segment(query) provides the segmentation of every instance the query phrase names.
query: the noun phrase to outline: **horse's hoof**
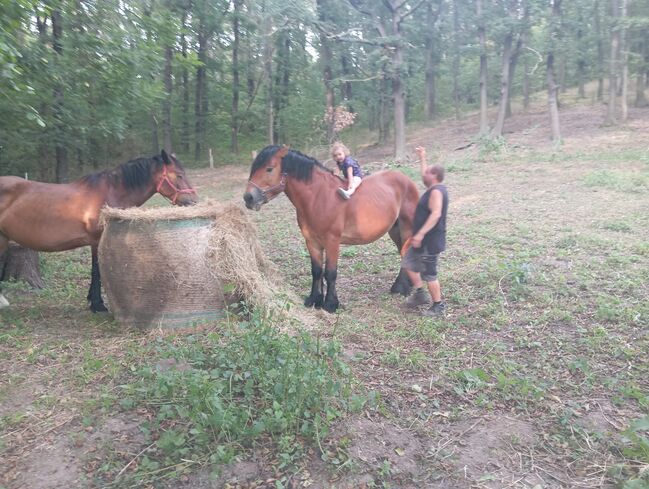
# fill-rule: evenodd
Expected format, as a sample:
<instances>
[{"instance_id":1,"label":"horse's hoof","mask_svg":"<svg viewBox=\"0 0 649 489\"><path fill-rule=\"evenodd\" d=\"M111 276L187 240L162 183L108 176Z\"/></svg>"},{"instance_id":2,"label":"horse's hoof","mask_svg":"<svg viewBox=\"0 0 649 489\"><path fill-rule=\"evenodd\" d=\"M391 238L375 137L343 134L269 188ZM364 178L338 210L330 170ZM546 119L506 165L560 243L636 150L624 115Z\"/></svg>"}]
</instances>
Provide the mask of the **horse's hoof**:
<instances>
[{"instance_id":1,"label":"horse's hoof","mask_svg":"<svg viewBox=\"0 0 649 489\"><path fill-rule=\"evenodd\" d=\"M98 303L100 304L91 304L90 308L93 313L108 312L108 310L106 306L102 303Z\"/></svg>"},{"instance_id":2,"label":"horse's hoof","mask_svg":"<svg viewBox=\"0 0 649 489\"><path fill-rule=\"evenodd\" d=\"M305 299L304 303L305 307L314 307L318 309L322 307L323 305L324 300L323 299L323 295L319 295L315 296L309 296Z\"/></svg>"},{"instance_id":3,"label":"horse's hoof","mask_svg":"<svg viewBox=\"0 0 649 489\"><path fill-rule=\"evenodd\" d=\"M323 306L322 308L327 312L331 313L335 313L339 306L339 302L337 301L326 301Z\"/></svg>"},{"instance_id":4,"label":"horse's hoof","mask_svg":"<svg viewBox=\"0 0 649 489\"><path fill-rule=\"evenodd\" d=\"M399 294L403 296L407 296L410 294L412 287L410 284L405 284L402 282L396 282L392 285L391 289L391 293L394 294Z\"/></svg>"}]
</instances>

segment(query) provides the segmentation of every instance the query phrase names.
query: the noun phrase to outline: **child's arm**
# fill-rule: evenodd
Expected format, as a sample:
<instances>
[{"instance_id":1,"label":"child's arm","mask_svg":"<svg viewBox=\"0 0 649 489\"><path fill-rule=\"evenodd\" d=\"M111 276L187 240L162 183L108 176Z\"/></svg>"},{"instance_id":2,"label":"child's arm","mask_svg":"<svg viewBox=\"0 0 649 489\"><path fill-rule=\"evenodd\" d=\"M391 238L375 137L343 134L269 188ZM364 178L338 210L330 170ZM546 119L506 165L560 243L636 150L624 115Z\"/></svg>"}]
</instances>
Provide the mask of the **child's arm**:
<instances>
[{"instance_id":1,"label":"child's arm","mask_svg":"<svg viewBox=\"0 0 649 489\"><path fill-rule=\"evenodd\" d=\"M423 180L427 169L426 156L426 151L425 147L421 146L419 146L415 148L415 149L420 161L420 174Z\"/></svg>"}]
</instances>

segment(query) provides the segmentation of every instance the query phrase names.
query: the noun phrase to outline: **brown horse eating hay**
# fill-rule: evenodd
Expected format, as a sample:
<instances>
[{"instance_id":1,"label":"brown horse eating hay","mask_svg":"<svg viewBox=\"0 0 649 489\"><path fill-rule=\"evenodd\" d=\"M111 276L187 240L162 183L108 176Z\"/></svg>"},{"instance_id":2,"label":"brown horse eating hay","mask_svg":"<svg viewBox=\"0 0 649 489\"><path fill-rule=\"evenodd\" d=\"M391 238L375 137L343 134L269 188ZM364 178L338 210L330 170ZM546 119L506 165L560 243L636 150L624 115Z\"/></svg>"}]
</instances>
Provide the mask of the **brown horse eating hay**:
<instances>
[{"instance_id":1,"label":"brown horse eating hay","mask_svg":"<svg viewBox=\"0 0 649 489\"><path fill-rule=\"evenodd\" d=\"M305 299L305 306L321 307L332 313L340 306L335 289L340 244L367 244L376 240L388 232L400 252L411 235L415 209L419 198L416 186L408 177L398 171L382 171L365 178L349 202L338 198L336 191L342 181L315 159L293 150L273 145L263 149L253 162L248 185L243 197L247 208L256 210L284 191L296 209L298 224L304 237L311 258L312 278L311 294ZM408 277L402 268L390 291L407 295L411 287ZM323 276L327 283L326 296L323 301ZM323 274L323 263L326 252L326 261Z\"/></svg>"},{"instance_id":2,"label":"brown horse eating hay","mask_svg":"<svg viewBox=\"0 0 649 489\"><path fill-rule=\"evenodd\" d=\"M187 180L183 167L174 156L170 156L163 150L161 154L148 158L139 158L123 164L112 170L95 173L68 184L53 184L29 181L16 177L0 177L0 254L6 250L10 239L27 248L39 251L62 251L89 245L92 251L91 283L88 295L91 310L95 312L106 311L101 295L101 285L97 255L97 247L103 230L99 221L99 214L104 205L121 208L141 205L158 192L174 204L189 205L197 202L197 195ZM0 306L8 304L0 292Z\"/></svg>"}]
</instances>

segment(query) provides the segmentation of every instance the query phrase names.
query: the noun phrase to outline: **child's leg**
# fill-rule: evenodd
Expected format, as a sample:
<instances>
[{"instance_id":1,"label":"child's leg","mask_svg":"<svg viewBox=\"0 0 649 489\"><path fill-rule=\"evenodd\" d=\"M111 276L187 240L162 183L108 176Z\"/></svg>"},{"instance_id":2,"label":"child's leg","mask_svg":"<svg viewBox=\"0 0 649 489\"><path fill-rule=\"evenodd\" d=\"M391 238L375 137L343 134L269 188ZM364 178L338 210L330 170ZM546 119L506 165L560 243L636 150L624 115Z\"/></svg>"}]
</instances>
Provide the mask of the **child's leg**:
<instances>
[{"instance_id":1,"label":"child's leg","mask_svg":"<svg viewBox=\"0 0 649 489\"><path fill-rule=\"evenodd\" d=\"M347 193L349 194L347 195L352 195L358 187L362 181L361 177L355 176L353 176L351 181L349 185Z\"/></svg>"}]
</instances>

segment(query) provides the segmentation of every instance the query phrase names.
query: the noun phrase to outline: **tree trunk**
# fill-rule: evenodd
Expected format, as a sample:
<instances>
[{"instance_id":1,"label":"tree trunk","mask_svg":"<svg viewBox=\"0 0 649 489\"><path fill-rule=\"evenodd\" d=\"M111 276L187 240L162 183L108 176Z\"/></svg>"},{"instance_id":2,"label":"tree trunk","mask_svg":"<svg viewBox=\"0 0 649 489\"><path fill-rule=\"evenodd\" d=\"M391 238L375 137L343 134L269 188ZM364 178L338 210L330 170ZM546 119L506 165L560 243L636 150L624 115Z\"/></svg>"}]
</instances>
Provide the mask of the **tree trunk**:
<instances>
[{"instance_id":1,"label":"tree trunk","mask_svg":"<svg viewBox=\"0 0 649 489\"><path fill-rule=\"evenodd\" d=\"M320 30L320 61L322 65L323 79L325 90L325 109L326 133L327 143L330 144L335 140L334 127L335 121L334 116L335 98L333 84L332 64L333 58L331 45L331 41L328 39L325 30ZM324 23L327 21L326 12L329 8L325 0L317 0L318 18L320 22Z\"/></svg>"},{"instance_id":2,"label":"tree trunk","mask_svg":"<svg viewBox=\"0 0 649 489\"><path fill-rule=\"evenodd\" d=\"M152 112L150 117L151 125L151 149L153 154L156 154L160 152L160 148L158 134L158 122L154 112Z\"/></svg>"},{"instance_id":3,"label":"tree trunk","mask_svg":"<svg viewBox=\"0 0 649 489\"><path fill-rule=\"evenodd\" d=\"M487 109L488 104L487 95L487 68L486 33L484 22L482 7L482 0L476 0L476 13L478 20L478 33L480 45L480 75L479 79L480 91L480 124L479 135L487 135L489 131Z\"/></svg>"},{"instance_id":4,"label":"tree trunk","mask_svg":"<svg viewBox=\"0 0 649 489\"><path fill-rule=\"evenodd\" d=\"M560 121L558 107L558 87L555 81L554 64L555 64L554 47L551 42L547 58L546 73L548 96L548 102L552 135L552 140L557 143L561 141ZM553 0L552 15L555 26L558 24L561 14L561 0ZM557 35L556 28L553 28L554 32L551 33L552 38L556 39Z\"/></svg>"},{"instance_id":5,"label":"tree trunk","mask_svg":"<svg viewBox=\"0 0 649 489\"><path fill-rule=\"evenodd\" d=\"M460 55L459 48L459 21L458 0L453 0L453 62L452 67L453 89L453 99L455 115L456 120L460 120L459 80Z\"/></svg>"},{"instance_id":6,"label":"tree trunk","mask_svg":"<svg viewBox=\"0 0 649 489\"><path fill-rule=\"evenodd\" d=\"M603 101L604 83L604 79L603 75L604 71L604 51L601 24L601 15L600 0L595 0L594 8L597 54L597 72L598 76L597 97L597 101Z\"/></svg>"},{"instance_id":7,"label":"tree trunk","mask_svg":"<svg viewBox=\"0 0 649 489\"><path fill-rule=\"evenodd\" d=\"M608 124L615 124L617 121L616 112L617 92L616 88L617 72L617 62L616 57L618 52L620 39L620 32L618 26L614 24L612 30L611 36L609 68L609 96L607 108L607 112L605 122ZM611 13L613 22L616 22L619 8L617 0L611 0Z\"/></svg>"},{"instance_id":8,"label":"tree trunk","mask_svg":"<svg viewBox=\"0 0 649 489\"><path fill-rule=\"evenodd\" d=\"M19 280L24 280L32 287L38 289L44 288L45 284L42 277L40 269L39 254L35 251L21 246L11 241L8 248L4 253L0 253L0 281Z\"/></svg>"},{"instance_id":9,"label":"tree trunk","mask_svg":"<svg viewBox=\"0 0 649 489\"><path fill-rule=\"evenodd\" d=\"M492 131L492 135L496 137L502 136L506 111L507 102L509 98L510 82L510 75L513 39L513 32L509 31L504 39L502 61L501 86L501 94L499 104L497 117L495 125Z\"/></svg>"},{"instance_id":10,"label":"tree trunk","mask_svg":"<svg viewBox=\"0 0 649 489\"><path fill-rule=\"evenodd\" d=\"M646 85L645 78L646 76L645 71L645 67L642 63L638 68L636 75L636 97L634 105L641 108L646 107L649 105L645 96L645 91ZM645 32L640 44L639 53L643 61L648 64L649 51L647 48L647 35L649 32Z\"/></svg>"},{"instance_id":11,"label":"tree trunk","mask_svg":"<svg viewBox=\"0 0 649 489\"><path fill-rule=\"evenodd\" d=\"M58 82L55 85L53 97L54 101L53 108L53 114L55 122L55 126L56 142L55 146L56 168L56 181L63 184L69 180L68 157L67 149L65 143L63 142L66 124L63 115L63 109L64 89L62 83ZM57 55L57 64L60 64L60 57L63 51L62 44L62 40L63 30L61 12L58 10L53 10L51 15L52 27L52 46Z\"/></svg>"},{"instance_id":12,"label":"tree trunk","mask_svg":"<svg viewBox=\"0 0 649 489\"><path fill-rule=\"evenodd\" d=\"M583 22L582 16L580 14L579 22L580 26L577 31L577 49L579 50L577 60L577 74L578 94L578 98L582 99L586 97L585 92L585 75L586 61L584 58L584 53L582 52L583 46L583 30L581 26Z\"/></svg>"},{"instance_id":13,"label":"tree trunk","mask_svg":"<svg viewBox=\"0 0 649 489\"><path fill-rule=\"evenodd\" d=\"M189 153L190 149L189 107L190 102L189 85L189 76L186 64L183 64L181 79L182 79L182 104L181 108L182 114L181 139L180 145L181 149L184 153ZM182 18L181 39L181 53L184 60L186 61L188 55L187 48L187 40L184 32L187 24L187 10L183 10Z\"/></svg>"},{"instance_id":14,"label":"tree trunk","mask_svg":"<svg viewBox=\"0 0 649 489\"><path fill-rule=\"evenodd\" d=\"M240 83L239 70L240 26L239 28L242 3L242 0L233 0L234 9L232 21L233 36L232 51L232 104L231 127L231 151L237 155L239 151L238 138L239 112L239 87Z\"/></svg>"},{"instance_id":15,"label":"tree trunk","mask_svg":"<svg viewBox=\"0 0 649 489\"><path fill-rule=\"evenodd\" d=\"M197 67L196 74L196 88L194 109L195 115L195 148L194 155L196 162L201 159L203 150L202 146L204 139L204 130L206 113L202 112L205 106L204 99L206 96L206 73L207 51L207 37L204 30L203 20L199 21L198 44L198 60L201 64Z\"/></svg>"},{"instance_id":16,"label":"tree trunk","mask_svg":"<svg viewBox=\"0 0 649 489\"><path fill-rule=\"evenodd\" d=\"M628 118L628 59L627 34L627 29L623 27L621 34L621 40L620 47L622 59L621 76L621 122L625 123ZM627 0L621 0L621 12L622 22L626 21L627 13Z\"/></svg>"},{"instance_id":17,"label":"tree trunk","mask_svg":"<svg viewBox=\"0 0 649 489\"><path fill-rule=\"evenodd\" d=\"M530 100L530 86L529 71L529 67L527 59L525 59L523 69L524 69L523 78L523 84L522 88L523 92L523 107L526 112L529 108Z\"/></svg>"},{"instance_id":18,"label":"tree trunk","mask_svg":"<svg viewBox=\"0 0 649 489\"><path fill-rule=\"evenodd\" d=\"M512 116L511 101L515 76L516 69L522 48L525 43L525 33L520 33L516 46L512 53L511 60L509 66L509 87L507 99L506 104L505 114L505 118L509 118Z\"/></svg>"},{"instance_id":19,"label":"tree trunk","mask_svg":"<svg viewBox=\"0 0 649 489\"><path fill-rule=\"evenodd\" d=\"M379 129L379 144L383 144L387 142L389 138L390 126L390 119L389 115L390 109L390 102L391 98L388 94L389 80L385 72L385 68L383 68L383 76L380 85L380 100L378 121Z\"/></svg>"},{"instance_id":20,"label":"tree trunk","mask_svg":"<svg viewBox=\"0 0 649 489\"><path fill-rule=\"evenodd\" d=\"M436 79L435 66L435 50L433 28L439 14L439 10L433 12L432 3L428 3L427 8L427 17L426 22L427 26L425 38L425 87L424 110L425 119L430 121L434 119L436 111L436 88L435 83Z\"/></svg>"},{"instance_id":21,"label":"tree trunk","mask_svg":"<svg viewBox=\"0 0 649 489\"><path fill-rule=\"evenodd\" d=\"M394 148L396 160L401 160L405 158L406 154L406 143L405 128L406 124L405 105L405 89L402 76L404 57L401 35L400 23L398 10L394 8L393 13L392 34L396 40L392 52L392 91L394 110L395 144Z\"/></svg>"},{"instance_id":22,"label":"tree trunk","mask_svg":"<svg viewBox=\"0 0 649 489\"><path fill-rule=\"evenodd\" d=\"M264 59L264 68L266 87L266 98L267 138L268 144L275 144L274 134L275 136L274 122L275 118L274 111L273 75L272 64L273 49L271 36L272 32L272 22L269 14L265 12L264 25L264 47L263 51Z\"/></svg>"},{"instance_id":23,"label":"tree trunk","mask_svg":"<svg viewBox=\"0 0 649 489\"><path fill-rule=\"evenodd\" d=\"M353 111L349 104L352 98L352 85L349 79L351 74L349 57L347 52L343 52L341 59L341 66L342 74L344 79L341 85L341 98L346 102L348 110Z\"/></svg>"},{"instance_id":24,"label":"tree trunk","mask_svg":"<svg viewBox=\"0 0 649 489\"><path fill-rule=\"evenodd\" d=\"M172 132L171 109L171 105L173 93L172 68L173 49L170 45L165 48L164 82L165 92L165 98L163 102L162 112L163 140L163 146L166 152L171 153L172 151Z\"/></svg>"}]
</instances>

